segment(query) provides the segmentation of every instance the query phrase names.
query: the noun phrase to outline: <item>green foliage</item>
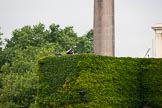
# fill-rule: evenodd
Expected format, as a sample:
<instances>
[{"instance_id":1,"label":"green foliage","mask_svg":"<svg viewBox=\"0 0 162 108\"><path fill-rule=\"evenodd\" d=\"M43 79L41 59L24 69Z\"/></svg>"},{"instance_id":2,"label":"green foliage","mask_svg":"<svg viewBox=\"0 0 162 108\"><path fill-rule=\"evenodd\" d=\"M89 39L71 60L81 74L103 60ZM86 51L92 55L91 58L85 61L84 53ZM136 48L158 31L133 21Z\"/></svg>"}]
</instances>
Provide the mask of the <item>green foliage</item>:
<instances>
[{"instance_id":1,"label":"green foliage","mask_svg":"<svg viewBox=\"0 0 162 108\"><path fill-rule=\"evenodd\" d=\"M45 44L46 42L44 38L48 35L49 32L46 29L45 31L45 27L44 25L40 23L40 24L32 26L34 27L28 26L24 26L24 27L20 29L15 29L17 30L13 31L13 37L10 39L6 39L7 44L6 45L7 48L14 47L21 49L26 49L26 47L30 46L39 47Z\"/></svg>"},{"instance_id":2,"label":"green foliage","mask_svg":"<svg viewBox=\"0 0 162 108\"><path fill-rule=\"evenodd\" d=\"M80 54L83 53L92 53L92 42L88 40L88 38L84 36L83 37L79 37L78 39L78 43L76 45L75 51Z\"/></svg>"},{"instance_id":3,"label":"green foliage","mask_svg":"<svg viewBox=\"0 0 162 108\"><path fill-rule=\"evenodd\" d=\"M2 102L4 103L0 103L0 108L21 108L19 106L14 103L10 102Z\"/></svg>"},{"instance_id":4,"label":"green foliage","mask_svg":"<svg viewBox=\"0 0 162 108\"><path fill-rule=\"evenodd\" d=\"M149 59L145 59L141 62L142 66L142 88L143 86L142 91L143 89L142 93L143 93L142 95L144 100L143 101L144 104L147 104L153 107L154 108L162 108L162 65L161 67L162 63L162 59L153 59L147 60Z\"/></svg>"},{"instance_id":5,"label":"green foliage","mask_svg":"<svg viewBox=\"0 0 162 108\"><path fill-rule=\"evenodd\" d=\"M0 30L0 68L2 66L4 62L3 57L3 56L2 52L3 54L2 50L3 46L2 47L3 43L2 37L3 33L2 34ZM1 70L0 72L1 74ZM0 29L1 29L1 28L0 27Z\"/></svg>"},{"instance_id":6,"label":"green foliage","mask_svg":"<svg viewBox=\"0 0 162 108\"><path fill-rule=\"evenodd\" d=\"M0 74L2 77L0 80L2 86L0 90L0 94L3 94L1 95L0 96L0 104L4 104L6 102L11 102L15 104L20 107L20 106L24 108L28 108L34 101L36 93L37 78L36 74L37 68L37 61L40 57L53 55L53 48L44 48L26 47L28 48L23 50L17 49L15 51L14 49L12 58L10 58L10 62L4 64L1 69L2 73L3 74Z\"/></svg>"},{"instance_id":7,"label":"green foliage","mask_svg":"<svg viewBox=\"0 0 162 108\"><path fill-rule=\"evenodd\" d=\"M48 45L52 45L56 46L55 48L61 52L66 51L71 48L77 48L75 49L77 53L88 53L86 52L92 53L92 44L93 32L91 29L85 36L84 34L83 38L78 37L76 33L74 32L73 27L69 26L70 27L66 27L63 29L59 27L61 26L54 24L52 24L49 26L50 30L46 30L44 24L39 23L38 25L30 26L25 26L20 29L17 29L13 31L13 37L10 39L6 39L6 48L12 48L25 49L30 46L35 47L40 47Z\"/></svg>"},{"instance_id":8,"label":"green foliage","mask_svg":"<svg viewBox=\"0 0 162 108\"><path fill-rule=\"evenodd\" d=\"M25 108L29 108L27 107L31 105L30 104L34 101L34 98L36 94L37 75L36 77L35 73L29 72L22 74L16 73L12 73L4 75L6 76L1 76L2 78L1 77L2 83L2 88L0 90L1 95L0 96L0 105L3 106L6 102L10 102L13 103L8 105L9 106L10 106L9 108L11 108L11 106L9 105L13 105Z\"/></svg>"},{"instance_id":9,"label":"green foliage","mask_svg":"<svg viewBox=\"0 0 162 108\"><path fill-rule=\"evenodd\" d=\"M2 34L0 30L0 52L1 54L3 42L2 39L2 37L1 37L3 34L3 32ZM1 28L0 27L0 29L1 29Z\"/></svg>"},{"instance_id":10,"label":"green foliage","mask_svg":"<svg viewBox=\"0 0 162 108\"><path fill-rule=\"evenodd\" d=\"M89 30L85 36L88 38L89 41L93 41L93 37L94 33L93 35L93 29L90 30L90 32Z\"/></svg>"},{"instance_id":11,"label":"green foliage","mask_svg":"<svg viewBox=\"0 0 162 108\"><path fill-rule=\"evenodd\" d=\"M85 107L92 108L140 108L146 104L154 107L161 108L162 94L161 96L162 67L161 69L162 59L143 59L121 58L105 57L101 56L89 55L73 55L75 56L54 57L48 57L40 60L39 63L40 69L38 73L39 77L39 84L37 100L37 107L42 108L46 107L59 108L81 108ZM85 96L87 102L84 102L82 97L79 93L79 91L86 91L87 93Z\"/></svg>"},{"instance_id":12,"label":"green foliage","mask_svg":"<svg viewBox=\"0 0 162 108\"><path fill-rule=\"evenodd\" d=\"M49 30L45 29L45 25L40 23L39 24L31 26L25 26L21 28L17 29L13 31L13 37L10 39L5 39L6 46L5 46L3 50L0 49L0 108L35 108L35 98L37 91L36 92L37 80L37 67L38 59L39 59L46 56L54 56L57 51L64 55L69 48L73 48L77 45L78 39L79 38L75 32L74 33L73 27L66 27L62 29L59 25L53 24L50 25ZM1 38L2 34L0 32L0 46L1 48L2 43L2 39Z\"/></svg>"},{"instance_id":13,"label":"green foliage","mask_svg":"<svg viewBox=\"0 0 162 108\"><path fill-rule=\"evenodd\" d=\"M87 32L88 33L81 37L78 37L78 40L76 46L75 51L80 54L85 53L93 53L93 47L92 49L93 43L93 30L91 30Z\"/></svg>"},{"instance_id":14,"label":"green foliage","mask_svg":"<svg viewBox=\"0 0 162 108\"><path fill-rule=\"evenodd\" d=\"M62 57L51 57L39 60L40 68L39 70L44 72L46 73L38 73L40 77L39 78L39 87L42 88L38 90L38 97L47 98L45 101L48 100L49 98L47 95L57 91L58 89L62 87L65 82L65 79L72 74L74 74L76 72L76 68L75 64L77 64L79 58L78 57L68 56L69 57L64 56ZM45 106L43 105L44 101L45 100L42 100L39 98L39 103L41 103L44 108ZM62 68L57 68L59 64Z\"/></svg>"}]
</instances>

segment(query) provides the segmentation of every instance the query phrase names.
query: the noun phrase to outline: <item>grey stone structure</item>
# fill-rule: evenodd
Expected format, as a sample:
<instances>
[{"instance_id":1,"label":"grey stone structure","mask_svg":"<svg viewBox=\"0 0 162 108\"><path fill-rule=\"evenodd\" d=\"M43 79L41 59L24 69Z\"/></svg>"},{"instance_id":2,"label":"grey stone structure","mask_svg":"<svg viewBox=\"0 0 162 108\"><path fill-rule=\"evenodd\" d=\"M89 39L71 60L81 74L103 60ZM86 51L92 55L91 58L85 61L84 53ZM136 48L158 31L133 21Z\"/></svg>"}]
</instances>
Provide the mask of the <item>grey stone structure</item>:
<instances>
[{"instance_id":1,"label":"grey stone structure","mask_svg":"<svg viewBox=\"0 0 162 108\"><path fill-rule=\"evenodd\" d=\"M94 44L93 42L94 46L94 53L98 55L109 56L115 56L115 45L114 22L114 0L94 0Z\"/></svg>"},{"instance_id":2,"label":"grey stone structure","mask_svg":"<svg viewBox=\"0 0 162 108\"><path fill-rule=\"evenodd\" d=\"M155 35L153 43L154 41L154 47L153 50L154 48L153 54L154 56L152 57L158 58L162 58L162 23L157 23L159 24L155 24L152 28L155 32Z\"/></svg>"}]
</instances>

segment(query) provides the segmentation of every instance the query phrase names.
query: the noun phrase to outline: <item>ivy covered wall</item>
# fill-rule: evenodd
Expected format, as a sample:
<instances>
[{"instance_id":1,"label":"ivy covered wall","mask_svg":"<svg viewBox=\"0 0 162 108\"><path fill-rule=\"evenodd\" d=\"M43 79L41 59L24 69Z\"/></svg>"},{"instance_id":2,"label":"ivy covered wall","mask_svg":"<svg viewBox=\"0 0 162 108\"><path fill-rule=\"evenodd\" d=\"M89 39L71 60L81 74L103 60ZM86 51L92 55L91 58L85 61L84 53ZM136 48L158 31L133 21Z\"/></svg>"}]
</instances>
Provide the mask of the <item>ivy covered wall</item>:
<instances>
[{"instance_id":1,"label":"ivy covered wall","mask_svg":"<svg viewBox=\"0 0 162 108\"><path fill-rule=\"evenodd\" d=\"M71 56L53 57L48 57L44 58L39 61L39 69L38 73L39 79L39 83L36 101L37 107L42 108L85 108L83 107L92 108L141 108L145 105L151 106L154 108L162 108L162 59L153 59L131 58L121 58L109 57L93 55L69 55Z\"/></svg>"}]
</instances>

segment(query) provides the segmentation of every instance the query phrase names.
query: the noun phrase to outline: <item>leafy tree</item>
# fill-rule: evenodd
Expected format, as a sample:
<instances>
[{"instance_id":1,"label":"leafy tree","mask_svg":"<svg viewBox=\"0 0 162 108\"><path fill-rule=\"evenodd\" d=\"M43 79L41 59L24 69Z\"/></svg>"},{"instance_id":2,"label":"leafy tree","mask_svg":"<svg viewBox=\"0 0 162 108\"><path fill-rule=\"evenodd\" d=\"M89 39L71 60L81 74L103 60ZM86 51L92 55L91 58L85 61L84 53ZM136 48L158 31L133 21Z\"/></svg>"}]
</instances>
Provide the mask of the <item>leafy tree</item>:
<instances>
[{"instance_id":1,"label":"leafy tree","mask_svg":"<svg viewBox=\"0 0 162 108\"><path fill-rule=\"evenodd\" d=\"M40 24L33 26L34 27L28 26L24 26L24 27L20 29L15 29L17 30L13 31L13 37L10 39L6 39L7 45L6 43L6 48L13 47L24 49L28 48L27 47L27 46L31 46L40 47L45 44L45 40L44 38L49 34L47 30L45 30L45 26L44 25L40 23Z\"/></svg>"},{"instance_id":2,"label":"leafy tree","mask_svg":"<svg viewBox=\"0 0 162 108\"><path fill-rule=\"evenodd\" d=\"M2 66L4 62L3 57L3 53L2 55L3 51L2 53L2 46L3 48L2 44L3 45L2 37L1 37L3 34L3 32L2 34L0 30L0 67L1 68L1 66ZM1 72L1 71L0 69L0 74ZM0 27L0 29L1 29L1 28Z\"/></svg>"},{"instance_id":3,"label":"leafy tree","mask_svg":"<svg viewBox=\"0 0 162 108\"><path fill-rule=\"evenodd\" d=\"M0 66L1 70L0 77L0 107L4 107L8 106L9 108L13 107L14 108L21 108L19 107L27 108L34 102L34 98L36 94L36 90L37 78L36 74L37 70L37 60L42 57L45 56L49 56L54 55L54 49L55 44L46 42L45 37L46 36L48 35L48 31L44 29L44 25L43 24L39 24L32 27L30 26L26 26L20 29L15 30L13 33L13 37L10 39L6 40L6 45L5 49L1 52L2 59L0 59L1 63Z\"/></svg>"},{"instance_id":4,"label":"leafy tree","mask_svg":"<svg viewBox=\"0 0 162 108\"><path fill-rule=\"evenodd\" d=\"M38 59L45 56L49 56L53 55L53 48L51 47L52 48L40 47L42 48L32 47L30 46L23 50L18 49L14 51L14 55L11 59L11 61L10 63L6 63L2 66L1 71L4 73L0 74L1 83L2 87L0 89L0 105L2 104L3 106L4 102L11 102L19 107L27 108L34 102L34 98L36 95L37 76L36 74L37 70L37 63Z\"/></svg>"},{"instance_id":5,"label":"leafy tree","mask_svg":"<svg viewBox=\"0 0 162 108\"><path fill-rule=\"evenodd\" d=\"M90 30L90 32L89 30L85 36L88 38L89 41L93 41L93 37L94 33L93 35L93 29Z\"/></svg>"},{"instance_id":6,"label":"leafy tree","mask_svg":"<svg viewBox=\"0 0 162 108\"><path fill-rule=\"evenodd\" d=\"M75 45L76 47L77 35L73 30L73 27L65 27L65 29L63 29L60 33L60 37L62 37L61 42L60 40L60 44L63 49L63 50L67 50L74 47Z\"/></svg>"},{"instance_id":7,"label":"leafy tree","mask_svg":"<svg viewBox=\"0 0 162 108\"><path fill-rule=\"evenodd\" d=\"M13 105L13 104L19 108L29 108L30 104L34 102L34 98L36 94L36 86L37 80L36 73L31 72L27 72L23 74L17 73L3 74L2 81L3 87L4 88L0 89L1 96L0 97L0 107L5 108L7 108L3 105L7 102L9 102L13 103L11 105L8 103L7 106L10 106L9 108ZM14 106L13 108L15 108Z\"/></svg>"},{"instance_id":8,"label":"leafy tree","mask_svg":"<svg viewBox=\"0 0 162 108\"><path fill-rule=\"evenodd\" d=\"M93 42L93 30L88 31L90 32L86 32L88 33L81 37L78 37L78 39L75 50L76 50L77 53L93 53L93 46L92 48L93 44L92 46Z\"/></svg>"},{"instance_id":9,"label":"leafy tree","mask_svg":"<svg viewBox=\"0 0 162 108\"><path fill-rule=\"evenodd\" d=\"M0 51L2 51L2 47L3 43L1 35L2 37L3 33L0 32ZM1 29L1 28L0 27L0 29Z\"/></svg>"},{"instance_id":10,"label":"leafy tree","mask_svg":"<svg viewBox=\"0 0 162 108\"><path fill-rule=\"evenodd\" d=\"M76 44L77 36L78 35L74 32L73 27L66 27L63 29L61 29L59 25L51 24L50 27L50 33L48 37L47 38L48 41L54 43L59 44L57 45L61 45L59 46L62 48L57 50L65 51L75 46Z\"/></svg>"},{"instance_id":11,"label":"leafy tree","mask_svg":"<svg viewBox=\"0 0 162 108\"><path fill-rule=\"evenodd\" d=\"M56 50L58 50L63 53L70 48L75 48L76 53L83 53L92 52L92 47L93 31L91 30L86 34L82 37L78 37L76 33L74 32L73 27L66 27L62 29L59 25L53 24L49 25L49 30L46 30L44 24L39 23L39 24L32 26L25 26L19 29L14 30L12 34L14 36L10 39L6 39L6 45L4 49L0 52L0 94L0 107L2 107L6 106L9 108L21 108L19 107L28 108L32 105L34 104L34 98L36 94L37 74L36 76L37 70L37 61L41 58L45 56L53 56ZM0 42L2 42L1 38L0 37Z\"/></svg>"},{"instance_id":12,"label":"leafy tree","mask_svg":"<svg viewBox=\"0 0 162 108\"><path fill-rule=\"evenodd\" d=\"M59 25L53 24L52 24L49 26L50 30L50 34L48 35L46 39L47 41L55 43L58 42L59 38L59 34L61 30Z\"/></svg>"}]
</instances>

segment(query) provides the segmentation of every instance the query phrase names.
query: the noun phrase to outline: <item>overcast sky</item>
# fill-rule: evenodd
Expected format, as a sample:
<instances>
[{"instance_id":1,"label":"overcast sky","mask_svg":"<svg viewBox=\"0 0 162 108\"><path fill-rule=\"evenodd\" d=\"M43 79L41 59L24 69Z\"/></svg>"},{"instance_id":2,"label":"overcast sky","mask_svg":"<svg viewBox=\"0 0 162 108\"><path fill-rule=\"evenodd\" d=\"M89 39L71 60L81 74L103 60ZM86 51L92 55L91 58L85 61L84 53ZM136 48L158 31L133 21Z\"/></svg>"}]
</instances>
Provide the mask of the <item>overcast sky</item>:
<instances>
[{"instance_id":1,"label":"overcast sky","mask_svg":"<svg viewBox=\"0 0 162 108\"><path fill-rule=\"evenodd\" d=\"M55 23L61 25L61 27L69 26L73 26L75 31L80 35L84 34L92 28L93 28L93 4L94 4L93 0L0 0L0 24L1 30L4 34L5 38L10 38L13 30L17 28L20 28L26 25L34 25L40 22L45 24L47 28L50 24ZM143 57L145 54L148 48L152 48L152 40L154 36L154 32L150 27L157 23L162 23L162 0L115 0L115 31L116 45L115 43L116 48L115 50L116 56ZM149 54L151 55L152 50Z\"/></svg>"}]
</instances>

